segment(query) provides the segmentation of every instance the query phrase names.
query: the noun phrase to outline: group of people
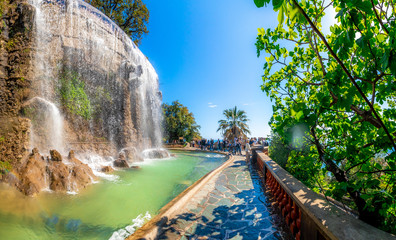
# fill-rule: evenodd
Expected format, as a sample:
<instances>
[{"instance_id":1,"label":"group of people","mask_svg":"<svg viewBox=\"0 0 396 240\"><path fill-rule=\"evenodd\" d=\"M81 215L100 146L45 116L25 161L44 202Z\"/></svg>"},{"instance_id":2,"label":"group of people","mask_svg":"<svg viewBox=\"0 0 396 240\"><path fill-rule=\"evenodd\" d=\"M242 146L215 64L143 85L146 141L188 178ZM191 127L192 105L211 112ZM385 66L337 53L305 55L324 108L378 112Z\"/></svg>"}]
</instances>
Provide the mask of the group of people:
<instances>
[{"instance_id":1,"label":"group of people","mask_svg":"<svg viewBox=\"0 0 396 240\"><path fill-rule=\"evenodd\" d=\"M192 142L192 146L198 147L202 150L215 151L213 150L228 152L231 154L236 155L242 155L242 151L250 151L251 146L255 144L264 144L262 145L268 144L265 140L264 138L254 138L246 139L241 137L239 138L235 138L232 140L226 140L228 139L222 140L218 139L216 142L214 139L204 139L204 138L195 142L195 141Z\"/></svg>"}]
</instances>

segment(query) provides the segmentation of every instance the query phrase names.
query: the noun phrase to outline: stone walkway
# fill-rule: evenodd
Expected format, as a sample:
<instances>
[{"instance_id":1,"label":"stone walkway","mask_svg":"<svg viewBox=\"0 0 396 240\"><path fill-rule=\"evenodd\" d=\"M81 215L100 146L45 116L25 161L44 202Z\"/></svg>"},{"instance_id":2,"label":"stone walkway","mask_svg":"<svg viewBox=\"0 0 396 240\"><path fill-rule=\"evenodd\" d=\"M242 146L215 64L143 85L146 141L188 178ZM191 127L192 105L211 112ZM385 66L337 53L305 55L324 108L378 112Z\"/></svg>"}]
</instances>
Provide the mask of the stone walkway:
<instances>
[{"instance_id":1,"label":"stone walkway","mask_svg":"<svg viewBox=\"0 0 396 240\"><path fill-rule=\"evenodd\" d=\"M291 239L290 234L286 228L280 226L283 224L278 216L273 210L261 185L260 177L256 171L248 164L242 156L236 156L231 164L210 181L194 195L192 199L180 209L175 217L167 221L161 232L159 239L266 239Z\"/></svg>"}]
</instances>

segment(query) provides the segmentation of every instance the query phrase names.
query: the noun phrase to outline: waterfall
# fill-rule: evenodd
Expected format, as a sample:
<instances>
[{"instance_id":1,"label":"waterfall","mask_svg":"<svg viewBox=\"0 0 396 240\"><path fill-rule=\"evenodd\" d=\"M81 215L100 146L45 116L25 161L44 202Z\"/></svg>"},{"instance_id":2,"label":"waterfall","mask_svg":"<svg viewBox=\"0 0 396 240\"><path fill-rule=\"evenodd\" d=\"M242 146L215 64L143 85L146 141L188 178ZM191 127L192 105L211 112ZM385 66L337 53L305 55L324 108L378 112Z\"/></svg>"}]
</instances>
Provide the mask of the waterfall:
<instances>
[{"instance_id":1,"label":"waterfall","mask_svg":"<svg viewBox=\"0 0 396 240\"><path fill-rule=\"evenodd\" d=\"M59 110L56 105L49 101L43 98L39 97L35 97L27 101L24 105L25 110L32 120L31 139L31 148L38 147L42 151L48 152L51 149L56 149L62 153L64 149L63 138L63 118Z\"/></svg>"},{"instance_id":2,"label":"waterfall","mask_svg":"<svg viewBox=\"0 0 396 240\"><path fill-rule=\"evenodd\" d=\"M33 89L30 101L39 101L45 108L34 106L36 111L43 111L48 112L42 120L33 124L31 146L38 147L40 151L46 151L50 148L54 148L60 151L73 149L81 153L91 153L97 155L115 156L119 150L125 147L134 147L140 150L161 146L161 104L162 98L158 82L158 75L146 57L120 28L106 16L85 2L78 0L29 0L31 5L36 8L35 21L35 50L32 61L33 79ZM45 138L37 124L44 125L52 138ZM29 105L28 110L33 106Z\"/></svg>"}]
</instances>

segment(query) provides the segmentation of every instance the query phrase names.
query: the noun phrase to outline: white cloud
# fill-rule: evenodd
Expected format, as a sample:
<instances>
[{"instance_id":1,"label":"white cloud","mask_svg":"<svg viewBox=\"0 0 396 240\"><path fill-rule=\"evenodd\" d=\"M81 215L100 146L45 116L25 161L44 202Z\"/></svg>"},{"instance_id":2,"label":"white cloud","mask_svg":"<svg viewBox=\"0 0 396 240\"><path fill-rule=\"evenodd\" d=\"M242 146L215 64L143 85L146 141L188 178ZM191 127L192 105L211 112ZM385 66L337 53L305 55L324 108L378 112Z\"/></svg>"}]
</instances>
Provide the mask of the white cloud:
<instances>
[{"instance_id":1,"label":"white cloud","mask_svg":"<svg viewBox=\"0 0 396 240\"><path fill-rule=\"evenodd\" d=\"M213 103L211 102L209 102L208 105L213 105Z\"/></svg>"},{"instance_id":2,"label":"white cloud","mask_svg":"<svg viewBox=\"0 0 396 240\"><path fill-rule=\"evenodd\" d=\"M246 106L250 105L247 103L242 104L245 106Z\"/></svg>"},{"instance_id":3,"label":"white cloud","mask_svg":"<svg viewBox=\"0 0 396 240\"><path fill-rule=\"evenodd\" d=\"M216 108L218 106L216 105L212 105L214 104L208 106L211 108Z\"/></svg>"}]
</instances>

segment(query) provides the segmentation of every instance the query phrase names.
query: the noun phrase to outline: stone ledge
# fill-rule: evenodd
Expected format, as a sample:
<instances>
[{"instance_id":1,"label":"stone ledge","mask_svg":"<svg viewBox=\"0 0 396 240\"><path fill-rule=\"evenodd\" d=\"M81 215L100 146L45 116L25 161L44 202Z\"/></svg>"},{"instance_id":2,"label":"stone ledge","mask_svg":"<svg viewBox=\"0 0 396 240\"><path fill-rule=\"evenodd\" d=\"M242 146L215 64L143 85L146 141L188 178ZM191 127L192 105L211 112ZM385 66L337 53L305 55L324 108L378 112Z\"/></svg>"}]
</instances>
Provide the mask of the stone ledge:
<instances>
[{"instance_id":1,"label":"stone ledge","mask_svg":"<svg viewBox=\"0 0 396 240\"><path fill-rule=\"evenodd\" d=\"M317 230L327 239L345 239L368 240L384 240L391 239L395 240L396 236L385 232L379 229L373 227L356 218L339 208L330 203L322 196L314 192L282 168L261 151L257 151L257 161L261 161L264 163L264 167L268 169L298 206L306 216L312 220L316 226ZM304 236L304 232L302 232L302 239L310 239L305 237ZM315 231L315 229L311 229L310 230Z\"/></svg>"}]
</instances>

